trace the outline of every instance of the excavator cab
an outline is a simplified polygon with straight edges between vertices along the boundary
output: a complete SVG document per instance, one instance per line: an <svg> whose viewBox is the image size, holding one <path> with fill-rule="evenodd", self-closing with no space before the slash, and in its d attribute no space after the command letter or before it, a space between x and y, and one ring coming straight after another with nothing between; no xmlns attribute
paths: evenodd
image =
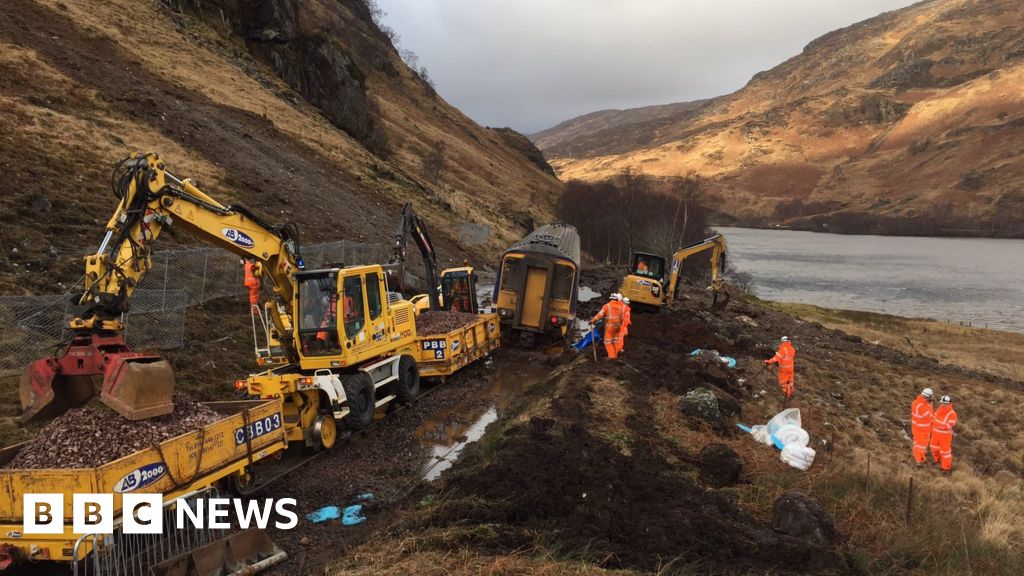
<svg viewBox="0 0 1024 576"><path fill-rule="evenodd" d="M463 268L447 269L442 274L441 288L442 310L465 312L475 314L479 312L479 307L476 289L477 276L471 267L461 267Z"/></svg>
<svg viewBox="0 0 1024 576"><path fill-rule="evenodd" d="M447 269L442 272L439 290L439 300L440 310L464 312L475 314L479 312L479 302L477 294L477 284L478 278L473 268L466 267ZM429 309L429 298L427 294L419 294L410 299L417 315L424 311Z"/></svg>
<svg viewBox="0 0 1024 576"><path fill-rule="evenodd" d="M639 309L657 310L663 303L666 267L666 259L656 254L641 252L635 252L631 260L631 264L627 274L623 281L620 291L624 296L629 298L633 307Z"/></svg>

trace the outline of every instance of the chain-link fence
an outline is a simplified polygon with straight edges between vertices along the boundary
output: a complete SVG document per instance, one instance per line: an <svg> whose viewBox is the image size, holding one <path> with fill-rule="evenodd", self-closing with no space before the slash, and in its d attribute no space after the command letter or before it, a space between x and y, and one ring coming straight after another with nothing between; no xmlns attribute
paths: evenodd
<svg viewBox="0 0 1024 576"><path fill-rule="evenodd" d="M243 284L244 273L239 257L215 247L156 252L153 257L153 268L133 294L130 309L124 318L128 344L135 349L178 349L184 345L187 308L217 298L246 294ZM0 296L0 324L4 329L0 334L0 376L20 374L28 363L35 359L58 351L69 337L67 326L72 310L70 294L34 296ZM385 262L391 252L388 245L338 241L306 246L301 249L308 269L338 264L355 265Z"/></svg>
<svg viewBox="0 0 1024 576"><path fill-rule="evenodd" d="M458 242L460 246L476 246L486 244L490 238L491 232L491 226L487 224L482 224L466 222L458 224L456 228L458 232Z"/></svg>

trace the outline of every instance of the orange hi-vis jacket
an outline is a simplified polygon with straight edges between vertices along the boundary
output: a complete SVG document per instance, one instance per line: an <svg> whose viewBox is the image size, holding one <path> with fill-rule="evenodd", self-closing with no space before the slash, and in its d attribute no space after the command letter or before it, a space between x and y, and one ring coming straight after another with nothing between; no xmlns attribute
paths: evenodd
<svg viewBox="0 0 1024 576"><path fill-rule="evenodd" d="M951 404L942 404L934 413L932 421L932 431L933 435L952 435L953 429L957 424L957 414Z"/></svg>
<svg viewBox="0 0 1024 576"><path fill-rule="evenodd" d="M911 408L911 419L914 432L923 431L930 431L932 426L932 420L934 411L931 402L923 396L919 395L913 402Z"/></svg>
<svg viewBox="0 0 1024 576"><path fill-rule="evenodd" d="M767 361L767 364L771 364L778 363L781 371L794 371L795 356L796 352L790 341L786 341L781 343L775 355Z"/></svg>
<svg viewBox="0 0 1024 576"><path fill-rule="evenodd" d="M244 286L249 290L249 300L251 305L255 305L259 303L260 282L257 273L257 264L247 260L244 265Z"/></svg>
<svg viewBox="0 0 1024 576"><path fill-rule="evenodd" d="M617 329L623 322L625 315L625 305L620 301L610 301L603 305L600 311L592 320L592 324L604 318L606 328L613 326Z"/></svg>

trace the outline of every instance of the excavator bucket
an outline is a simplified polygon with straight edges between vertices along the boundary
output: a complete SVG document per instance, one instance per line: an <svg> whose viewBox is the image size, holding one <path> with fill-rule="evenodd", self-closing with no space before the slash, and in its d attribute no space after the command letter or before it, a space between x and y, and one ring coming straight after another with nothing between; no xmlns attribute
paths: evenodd
<svg viewBox="0 0 1024 576"><path fill-rule="evenodd" d="M195 576L248 575L256 574L287 559L287 553L282 550L261 529L248 529L149 567L148 576Z"/></svg>
<svg viewBox="0 0 1024 576"><path fill-rule="evenodd" d="M62 355L40 359L31 363L21 377L19 384L20 400L24 411L22 421L55 416L71 408L83 405L94 395L93 382L94 378L102 378L101 401L126 418L136 420L173 413L174 374L170 364L158 356L131 352L124 343L121 335L109 336L87 335L75 338Z"/></svg>

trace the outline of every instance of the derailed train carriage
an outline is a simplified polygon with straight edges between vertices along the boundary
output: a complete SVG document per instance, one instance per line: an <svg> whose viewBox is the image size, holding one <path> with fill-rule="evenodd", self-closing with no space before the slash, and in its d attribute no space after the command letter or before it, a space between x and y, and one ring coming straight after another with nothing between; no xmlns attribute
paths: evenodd
<svg viewBox="0 0 1024 576"><path fill-rule="evenodd" d="M522 333L540 334L558 338L566 338L575 321L579 286L580 242L578 232L573 226L565 224L548 224L540 227L506 250L501 257L493 298L503 327Z"/></svg>

